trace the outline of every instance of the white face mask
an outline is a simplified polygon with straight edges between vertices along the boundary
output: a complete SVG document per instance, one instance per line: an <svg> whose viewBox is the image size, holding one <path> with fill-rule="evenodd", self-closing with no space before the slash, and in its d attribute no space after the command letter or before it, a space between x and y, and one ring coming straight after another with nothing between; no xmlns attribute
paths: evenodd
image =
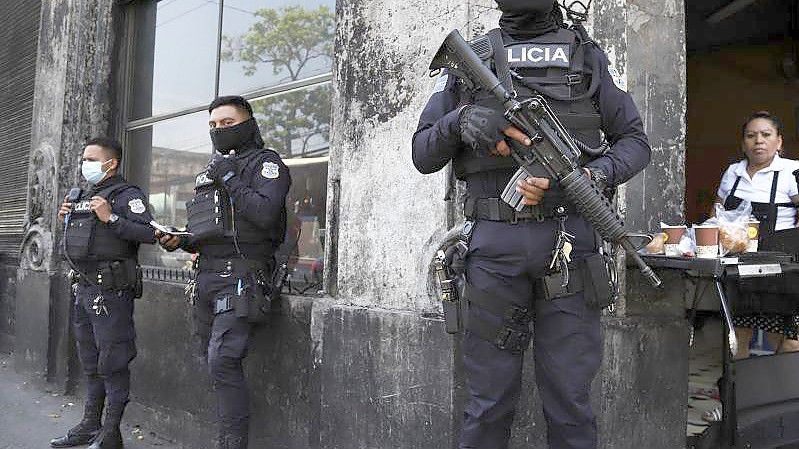
<svg viewBox="0 0 799 449"><path fill-rule="evenodd" d="M104 162L96 161L83 161L81 167L81 172L83 176L88 183L93 185L99 183L105 176L108 172L102 170L102 166L111 161L110 159Z"/></svg>

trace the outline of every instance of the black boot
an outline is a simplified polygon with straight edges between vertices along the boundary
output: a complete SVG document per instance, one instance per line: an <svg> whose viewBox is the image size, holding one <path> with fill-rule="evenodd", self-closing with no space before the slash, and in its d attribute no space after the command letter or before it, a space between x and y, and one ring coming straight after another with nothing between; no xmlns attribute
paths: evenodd
<svg viewBox="0 0 799 449"><path fill-rule="evenodd" d="M98 434L101 428L101 417L104 403L104 399L89 400L85 403L83 419L75 426L68 431L66 435L50 440L51 447L56 448L70 447L89 444L93 441Z"/></svg>
<svg viewBox="0 0 799 449"><path fill-rule="evenodd" d="M104 422L101 430L99 434L94 440L88 449L123 449L123 443L120 428L121 419L125 406L124 404L109 404L107 408Z"/></svg>

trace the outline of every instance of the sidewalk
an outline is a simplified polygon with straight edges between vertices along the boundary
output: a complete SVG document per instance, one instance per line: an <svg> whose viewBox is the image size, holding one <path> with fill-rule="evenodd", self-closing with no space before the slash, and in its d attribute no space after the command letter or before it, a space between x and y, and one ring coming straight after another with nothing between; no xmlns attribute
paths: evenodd
<svg viewBox="0 0 799 449"><path fill-rule="evenodd" d="M81 419L83 407L82 401L75 397L46 392L32 385L22 376L14 372L12 364L14 359L8 354L0 353L0 449L42 449L49 448L49 440L54 437L61 436ZM176 445L160 438L130 422L123 420L122 431L126 449L146 449L150 448L169 449L177 449Z"/></svg>

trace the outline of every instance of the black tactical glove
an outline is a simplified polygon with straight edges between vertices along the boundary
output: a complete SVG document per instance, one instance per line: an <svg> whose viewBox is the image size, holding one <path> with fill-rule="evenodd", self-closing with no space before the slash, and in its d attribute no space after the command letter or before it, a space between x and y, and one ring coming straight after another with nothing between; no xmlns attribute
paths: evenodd
<svg viewBox="0 0 799 449"><path fill-rule="evenodd" d="M219 154L215 154L211 161L209 162L207 170L208 177L220 184L222 184L236 174L236 165L232 158L223 156Z"/></svg>
<svg viewBox="0 0 799 449"><path fill-rule="evenodd" d="M468 105L460 112L459 121L462 141L473 150L488 155L498 142L504 140L505 136L502 131L511 126L511 123L506 119L501 111L477 105Z"/></svg>

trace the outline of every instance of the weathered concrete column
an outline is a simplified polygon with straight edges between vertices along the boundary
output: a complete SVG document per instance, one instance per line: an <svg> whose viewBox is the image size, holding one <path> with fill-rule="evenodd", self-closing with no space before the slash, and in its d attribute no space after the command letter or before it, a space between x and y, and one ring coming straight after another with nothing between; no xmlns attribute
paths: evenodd
<svg viewBox="0 0 799 449"><path fill-rule="evenodd" d="M684 219L685 169L685 129L686 95L685 24L684 4L683 0L594 0L592 8L593 36L608 54L610 60L626 80L628 90L639 108L652 148L652 162L644 171L626 184L623 190L623 203L628 229L648 231L659 229L659 221L678 222Z"/></svg>
<svg viewBox="0 0 799 449"><path fill-rule="evenodd" d="M444 331L428 270L434 250L455 214L453 203L444 201L448 185L447 172L424 176L415 171L411 157L411 138L435 80L428 76L428 64L448 32L457 27L468 36L492 15L496 21L496 11L485 7L486 2L370 0L338 3L332 134L328 213L328 292L333 295L332 305L316 303L311 331L317 340L316 361L321 386L320 447L396 447L411 448L448 447L453 444L460 421L457 406L459 382L454 372L457 342Z"/></svg>
<svg viewBox="0 0 799 449"><path fill-rule="evenodd" d="M113 54L113 10L115 2L96 0L44 0L42 4L33 115L26 222L26 231L17 279L16 310L16 367L20 370L34 373L48 380L63 384L67 379L71 349L69 342L70 297L65 275L67 268L61 260L60 250L62 230L57 218L57 208L69 188L77 184L82 143L91 135L108 133L111 90L110 66Z"/></svg>

